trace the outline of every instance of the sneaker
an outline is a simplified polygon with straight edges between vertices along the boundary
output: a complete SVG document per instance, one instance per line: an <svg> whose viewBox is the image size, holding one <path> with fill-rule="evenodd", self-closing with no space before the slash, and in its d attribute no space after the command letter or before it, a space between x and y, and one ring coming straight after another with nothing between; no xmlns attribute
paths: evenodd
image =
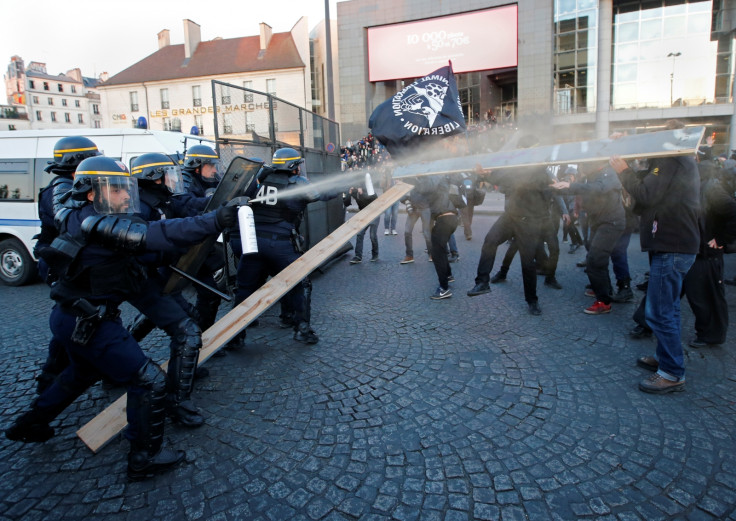
<svg viewBox="0 0 736 521"><path fill-rule="evenodd" d="M465 238L467 241L471 241L472 239L472 234L470 235L466 235Z"/></svg>
<svg viewBox="0 0 736 521"><path fill-rule="evenodd" d="M499 271L490 279L490 283L494 284L502 282L506 282L506 274Z"/></svg>
<svg viewBox="0 0 736 521"><path fill-rule="evenodd" d="M413 263L414 261L414 260L413 256L409 256L407 255L401 262L400 260L400 264L404 264Z"/></svg>
<svg viewBox="0 0 736 521"><path fill-rule="evenodd" d="M390 230L386 229L384 233L384 235L388 235L390 234Z"/></svg>
<svg viewBox="0 0 736 521"><path fill-rule="evenodd" d="M620 288L616 294L611 296L612 301L618 303L627 303L633 300L634 296L632 290L628 287Z"/></svg>
<svg viewBox="0 0 736 521"><path fill-rule="evenodd" d="M637 366L638 366L650 371L655 372L658 370L658 361L652 356L643 356L638 358L636 362Z"/></svg>
<svg viewBox="0 0 736 521"><path fill-rule="evenodd" d="M652 333L652 330L646 327L641 325L637 325L629 332L629 336L634 339L639 339L651 337Z"/></svg>
<svg viewBox="0 0 736 521"><path fill-rule="evenodd" d="M468 296L475 296L483 294L490 293L491 289L487 283L478 283L470 290L467 293Z"/></svg>
<svg viewBox="0 0 736 521"><path fill-rule="evenodd" d="M442 299L449 298L453 295L449 288L445 289L438 287L434 294L429 297L434 300L438 300Z"/></svg>
<svg viewBox="0 0 736 521"><path fill-rule="evenodd" d="M598 315L611 312L611 304L606 304L601 301L596 301L593 305L585 309L584 313L592 315Z"/></svg>
<svg viewBox="0 0 736 521"><path fill-rule="evenodd" d="M656 394L660 394L683 391L685 387L685 382L684 378L677 381L669 380L656 373L642 380L639 384L639 389L644 392Z"/></svg>
<svg viewBox="0 0 736 521"><path fill-rule="evenodd" d="M453 275L449 275L448 278L448 283L451 282L455 282L455 279Z"/></svg>
<svg viewBox="0 0 736 521"><path fill-rule="evenodd" d="M457 252L451 252L448 259L448 262L452 263L460 261L459 260L459 253Z"/></svg>
<svg viewBox="0 0 736 521"><path fill-rule="evenodd" d="M586 261L579 261L581 262L577 262L576 265L578 267L586 267L587 265Z"/></svg>
<svg viewBox="0 0 736 521"><path fill-rule="evenodd" d="M392 229L391 232L392 235L398 235L397 231L394 229Z"/></svg>
<svg viewBox="0 0 736 521"><path fill-rule="evenodd" d="M541 308L539 307L538 302L532 302L528 304L528 310L529 314L533 315L538 316L542 314Z"/></svg>
<svg viewBox="0 0 736 521"><path fill-rule="evenodd" d="M377 262L379 259L378 255L373 255L370 260L370 262Z"/></svg>
<svg viewBox="0 0 736 521"><path fill-rule="evenodd" d="M428 258L428 262L433 262L431 254Z"/></svg>
<svg viewBox="0 0 736 521"><path fill-rule="evenodd" d="M362 261L362 257L356 256L352 259L350 260L350 264L354 264L361 263Z"/></svg>
<svg viewBox="0 0 736 521"><path fill-rule="evenodd" d="M562 287L556 279L555 277L547 277L545 280L544 285L550 287L554 289L560 290L563 289Z"/></svg>
<svg viewBox="0 0 736 521"><path fill-rule="evenodd" d="M589 288L585 290L584 295L590 297L596 297L596 295L594 291L591 289Z"/></svg>

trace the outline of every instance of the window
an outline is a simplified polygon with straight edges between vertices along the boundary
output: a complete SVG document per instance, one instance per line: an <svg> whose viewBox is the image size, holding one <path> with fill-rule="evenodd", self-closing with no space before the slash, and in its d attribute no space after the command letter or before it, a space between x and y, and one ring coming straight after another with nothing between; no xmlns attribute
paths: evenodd
<svg viewBox="0 0 736 521"><path fill-rule="evenodd" d="M64 92L63 87L63 86L60 82L58 85L57 83L58 92Z"/></svg>
<svg viewBox="0 0 736 521"><path fill-rule="evenodd" d="M56 122L57 121L56 116L56 112L51 112L51 120L52 122Z"/></svg>
<svg viewBox="0 0 736 521"><path fill-rule="evenodd" d="M66 113L65 112L64 117L66 123L70 123L71 121L70 113Z"/></svg>
<svg viewBox="0 0 736 521"><path fill-rule="evenodd" d="M266 90L268 94L275 96L276 94L276 79L267 79L266 82Z"/></svg>
<svg viewBox="0 0 736 521"><path fill-rule="evenodd" d="M163 120L163 130L167 130L167 131L171 130L171 119L167 117L164 117Z"/></svg>
<svg viewBox="0 0 736 521"><path fill-rule="evenodd" d="M66 108L67 104L67 99L62 99L62 106L65 106Z"/></svg>
<svg viewBox="0 0 736 521"><path fill-rule="evenodd" d="M245 119L245 123L246 131L249 132L254 132L255 130L255 124L252 122L253 118L253 114L249 112L244 112Z"/></svg>
<svg viewBox="0 0 736 521"><path fill-rule="evenodd" d="M251 92L245 91L244 94L244 102L251 103L253 102L253 93ZM252 89L253 87L253 82L249 80L250 81L244 81L243 83L243 87L248 89Z"/></svg>
<svg viewBox="0 0 736 521"><path fill-rule="evenodd" d="M201 106L201 87L198 85L194 85L196 86L192 86L192 92L193 106L197 107Z"/></svg>
<svg viewBox="0 0 736 521"><path fill-rule="evenodd" d="M232 134L233 132L232 121L232 114L226 112L223 116L223 132L226 134Z"/></svg>
<svg viewBox="0 0 736 521"><path fill-rule="evenodd" d="M83 114L78 114L78 121L80 124L84 124L84 119Z"/></svg>
<svg viewBox="0 0 736 521"><path fill-rule="evenodd" d="M194 118L195 125L198 129L199 131L199 135L203 135L204 133L203 123L203 119L201 115L195 115Z"/></svg>
<svg viewBox="0 0 736 521"><path fill-rule="evenodd" d="M12 124L9 124L7 129L11 131L16 130L16 126Z"/></svg>
<svg viewBox="0 0 736 521"><path fill-rule="evenodd" d="M47 98L48 105L49 105L53 106L54 104L53 98L49 97L50 98Z"/></svg>
<svg viewBox="0 0 736 521"><path fill-rule="evenodd" d="M34 80L29 80L29 88L31 89L35 89L35 84Z"/></svg>
<svg viewBox="0 0 736 521"><path fill-rule="evenodd" d="M170 108L169 99L169 95L168 88L163 88L165 89L160 89L161 104L161 108L164 109L168 109Z"/></svg>
<svg viewBox="0 0 736 521"><path fill-rule="evenodd" d="M49 83L47 82L43 82L43 90L48 91L49 89Z"/></svg>
<svg viewBox="0 0 736 521"><path fill-rule="evenodd" d="M99 105L95 104L94 103L92 107L93 111L93 114L98 115L100 114L99 109Z"/></svg>
<svg viewBox="0 0 736 521"><path fill-rule="evenodd" d="M75 100L75 107L79 108L80 106L80 102L79 100Z"/></svg>
<svg viewBox="0 0 736 521"><path fill-rule="evenodd" d="M225 85L221 86L222 90L221 91L221 103L224 104L230 104L231 102L231 90L229 86Z"/></svg>
<svg viewBox="0 0 736 521"><path fill-rule="evenodd" d="M33 96L32 99L34 104L38 104L39 102L39 97L37 96Z"/></svg>
<svg viewBox="0 0 736 521"><path fill-rule="evenodd" d="M36 113L36 120L38 121L42 121L42 115L41 111L37 110Z"/></svg>
<svg viewBox="0 0 736 521"><path fill-rule="evenodd" d="M99 120L95 120L94 123L94 128L101 128L101 122Z"/></svg>
<svg viewBox="0 0 736 521"><path fill-rule="evenodd" d="M71 91L72 93L76 93L76 86L74 85L71 86Z"/></svg>
<svg viewBox="0 0 736 521"><path fill-rule="evenodd" d="M129 93L130 99L131 112L138 112L139 108L138 101L138 95L137 91L133 91Z"/></svg>

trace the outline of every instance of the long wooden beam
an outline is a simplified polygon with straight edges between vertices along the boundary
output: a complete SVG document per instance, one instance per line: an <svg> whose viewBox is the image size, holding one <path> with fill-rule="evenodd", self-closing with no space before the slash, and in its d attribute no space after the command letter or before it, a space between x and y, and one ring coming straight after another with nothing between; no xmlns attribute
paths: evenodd
<svg viewBox="0 0 736 521"><path fill-rule="evenodd" d="M398 181L396 184L309 250L265 284L244 301L234 308L202 334L203 347L200 352L199 363L203 363L303 279L332 255L361 230L412 189L411 185ZM126 426L126 407L127 395L123 395L89 422L77 431L77 435L93 452L97 452L108 443L110 439ZM163 367L169 365L167 360Z"/></svg>

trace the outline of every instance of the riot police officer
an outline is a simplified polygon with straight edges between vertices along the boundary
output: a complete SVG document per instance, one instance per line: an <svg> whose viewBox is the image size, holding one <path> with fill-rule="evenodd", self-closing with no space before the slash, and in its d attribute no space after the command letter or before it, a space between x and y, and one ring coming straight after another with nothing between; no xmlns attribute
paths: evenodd
<svg viewBox="0 0 736 521"><path fill-rule="evenodd" d="M68 352L70 363L48 388L32 403L31 410L21 415L5 433L8 439L26 442L44 442L55 434L49 423L101 376L128 386L127 417L129 425L125 436L132 442L128 458L128 475L130 479L142 479L167 469L183 460L185 453L164 447L163 442L166 375L160 367L143 353L137 343L122 326L118 308L122 302L141 293L141 287L146 284L145 273L136 256L145 252L165 251L175 247L186 247L222 230L236 221L236 208L223 207L206 215L184 219L170 219L148 223L131 216L139 209L136 181L121 162L103 157L91 157L79 163L73 184L72 197L85 202L80 208L62 211L57 217L62 233L49 248L46 256L60 272L59 282L52 287L51 296L56 302L50 317L50 325L55 338Z"/></svg>
<svg viewBox="0 0 736 521"><path fill-rule="evenodd" d="M71 136L60 139L55 145L53 154L55 158L47 164L45 171L55 176L48 185L40 190L38 202L39 217L41 221L41 232L36 236L37 242L34 248L34 254L38 261L39 276L50 285L56 280L57 275L49 271L48 263L41 257L41 252L50 245L59 234L54 218L58 210L67 203L68 193L71 189L74 173L80 162L86 158L100 155L97 146L88 138L81 136ZM40 394L63 369L68 363L65 351L52 340L48 348L49 352L46 360L37 379L38 385L37 390Z"/></svg>
<svg viewBox="0 0 736 521"><path fill-rule="evenodd" d="M213 194L221 178L221 169L219 157L215 151L209 146L200 144L191 147L186 153L182 171L185 189L195 197L202 198ZM202 330L206 330L214 324L220 302L220 297L199 286L195 286L197 297L195 305L199 325ZM202 267L196 275L199 280L212 287L216 286L214 273L224 267L224 256L218 245L211 251Z"/></svg>
<svg viewBox="0 0 736 521"><path fill-rule="evenodd" d="M183 250L174 250L151 258L150 253L141 259L146 265L148 281L142 293L128 301L142 313L129 329L136 341L140 341L154 326L164 330L170 337L170 359L167 373L168 385L168 412L174 421L189 427L198 427L204 424L204 419L191 399L191 395L201 340L201 329L181 304L182 299L161 293L166 281L159 273L158 268L173 263ZM197 215L204 209L207 199L194 197L190 194L184 193L181 171L171 158L161 153L146 153L131 160L131 175L138 180L140 203L140 216L147 222Z"/></svg>
<svg viewBox="0 0 736 521"><path fill-rule="evenodd" d="M315 189L304 191L300 189L309 184L304 167L304 160L299 152L292 148L281 148L274 153L271 167L264 166L253 184L248 189L246 194L254 201L251 205L254 216L259 253L244 255L240 258L237 273L237 289L233 305L240 303L258 289L266 275L274 276L298 258L303 252L298 226L308 203L326 198L319 195ZM310 305L311 283L308 277L302 283L295 286L288 294L294 314L294 339L302 343L315 344L320 339L310 326ZM289 192L298 190L297 194L290 196Z"/></svg>

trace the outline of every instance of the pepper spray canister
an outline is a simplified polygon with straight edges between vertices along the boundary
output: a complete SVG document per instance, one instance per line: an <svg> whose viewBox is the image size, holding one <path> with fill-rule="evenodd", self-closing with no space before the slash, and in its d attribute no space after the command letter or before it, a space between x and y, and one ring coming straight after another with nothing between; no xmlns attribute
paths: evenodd
<svg viewBox="0 0 736 521"><path fill-rule="evenodd" d="M366 195L371 196L375 195L375 191L373 186L372 179L370 173L366 173L365 175L365 179Z"/></svg>
<svg viewBox="0 0 736 521"><path fill-rule="evenodd" d="M246 205L238 208L238 219L240 231L242 250L243 255L247 254L258 253L258 247L257 240L254 217L251 207Z"/></svg>

